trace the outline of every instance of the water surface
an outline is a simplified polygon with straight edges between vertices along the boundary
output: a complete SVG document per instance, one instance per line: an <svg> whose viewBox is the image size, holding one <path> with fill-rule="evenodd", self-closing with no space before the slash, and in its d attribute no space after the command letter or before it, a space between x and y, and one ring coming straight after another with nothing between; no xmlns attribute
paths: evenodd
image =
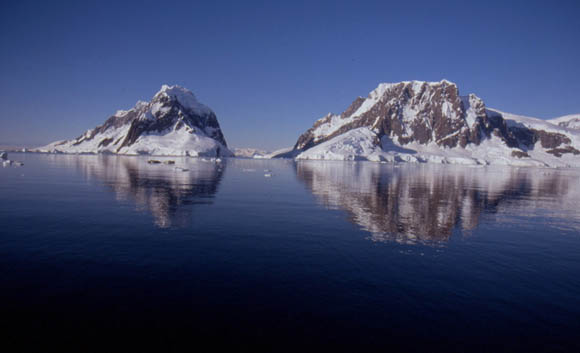
<svg viewBox="0 0 580 353"><path fill-rule="evenodd" d="M199 348L203 344L244 350L248 347L279 351L324 349L359 351L387 348L422 351L503 351L524 350L571 351L580 347L576 337L580 327L580 172L570 169L483 168L419 165L393 165L362 162L331 162L231 159L220 162L175 158L176 165L150 165L145 157L12 154L11 158L25 161L24 167L0 168L0 313L3 318L3 342L21 348L87 350L142 350L161 351Z"/></svg>

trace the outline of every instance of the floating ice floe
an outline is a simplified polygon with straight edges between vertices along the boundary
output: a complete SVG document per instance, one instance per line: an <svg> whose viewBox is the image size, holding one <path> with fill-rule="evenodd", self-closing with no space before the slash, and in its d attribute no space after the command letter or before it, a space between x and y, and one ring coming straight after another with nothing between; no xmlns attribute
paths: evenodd
<svg viewBox="0 0 580 353"><path fill-rule="evenodd" d="M2 165L3 167L18 166L22 166L25 164L22 162L18 161L14 161L6 159L2 161Z"/></svg>

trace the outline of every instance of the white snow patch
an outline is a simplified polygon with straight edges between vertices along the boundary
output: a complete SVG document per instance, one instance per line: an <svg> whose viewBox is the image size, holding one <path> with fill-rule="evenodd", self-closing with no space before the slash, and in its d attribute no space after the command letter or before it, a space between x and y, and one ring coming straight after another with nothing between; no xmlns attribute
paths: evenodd
<svg viewBox="0 0 580 353"><path fill-rule="evenodd" d="M119 150L119 154L138 155L144 154L153 155L190 156L218 156L218 148L221 155L230 155L229 150L215 140L202 134L189 133L184 129L179 129L157 134L146 134L141 136L130 146L123 147Z"/></svg>
<svg viewBox="0 0 580 353"><path fill-rule="evenodd" d="M550 123L570 129L579 130L580 128L580 114L571 114L573 115L568 115L548 120Z"/></svg>
<svg viewBox="0 0 580 353"><path fill-rule="evenodd" d="M194 111L198 115L206 115L212 113L211 109L203 104L199 103L194 94L190 91L182 87L177 85L171 86L163 84L161 89L154 97L154 99L160 95L164 95L173 99L175 99L185 108Z"/></svg>
<svg viewBox="0 0 580 353"><path fill-rule="evenodd" d="M474 108L473 107L476 103L480 103L480 99L476 96L473 94L468 95L470 96L462 96L460 97L462 101L465 111L465 118L466 122L470 129L475 125L477 119L477 115Z"/></svg>

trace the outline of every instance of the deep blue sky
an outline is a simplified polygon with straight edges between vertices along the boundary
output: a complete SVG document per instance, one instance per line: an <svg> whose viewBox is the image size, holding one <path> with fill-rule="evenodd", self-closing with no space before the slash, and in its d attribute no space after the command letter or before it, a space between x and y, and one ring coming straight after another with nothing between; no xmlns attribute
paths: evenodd
<svg viewBox="0 0 580 353"><path fill-rule="evenodd" d="M341 112L358 96L365 96L381 82L394 82L413 79L435 81L446 78L457 83L463 95L472 92L483 98L488 106L515 113L546 118L580 112L580 1L574 1L457 1L367 2L313 2L191 1L111 2L3 1L0 7L0 144L42 144L54 140L74 137L102 122L117 110L131 108L138 99L149 100L164 83L182 85L194 91L200 101L210 106L216 112L230 147L252 146L270 149L292 145L300 134L327 112Z"/></svg>

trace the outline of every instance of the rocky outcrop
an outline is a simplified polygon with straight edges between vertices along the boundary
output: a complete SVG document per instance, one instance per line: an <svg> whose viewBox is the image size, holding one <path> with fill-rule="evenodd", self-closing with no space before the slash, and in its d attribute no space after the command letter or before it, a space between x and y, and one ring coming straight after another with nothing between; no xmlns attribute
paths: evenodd
<svg viewBox="0 0 580 353"><path fill-rule="evenodd" d="M432 142L444 147L464 147L470 143L479 144L483 138L496 129L500 131L500 135L511 144L515 144L514 138L509 133L502 120L487 116L484 103L477 96L460 97L457 85L444 80L436 83L420 82L403 82L396 84L382 84L365 99L358 97L347 110L338 116L330 114L316 122L312 128L299 137L294 149L305 150L350 130L362 127L371 127L377 131L377 137L388 136L396 140L403 145L413 142L427 144ZM332 131L327 134L321 134L325 127ZM333 124L335 128L329 128Z"/></svg>

